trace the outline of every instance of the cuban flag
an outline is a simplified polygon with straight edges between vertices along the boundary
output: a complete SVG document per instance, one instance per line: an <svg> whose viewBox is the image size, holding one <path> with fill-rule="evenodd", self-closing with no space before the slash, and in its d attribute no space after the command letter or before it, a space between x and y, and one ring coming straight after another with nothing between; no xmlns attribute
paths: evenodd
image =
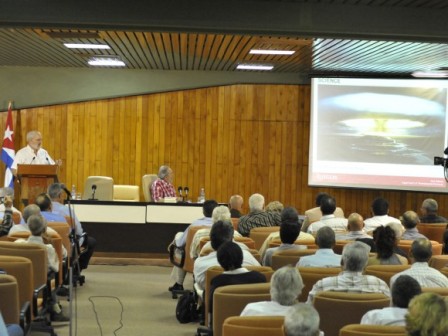
<svg viewBox="0 0 448 336"><path fill-rule="evenodd" d="M4 186L14 188L14 183L13 176L11 168L15 156L14 143L12 114L11 101L8 107L8 112L5 131L2 148L1 158L4 163L6 167L5 174Z"/></svg>

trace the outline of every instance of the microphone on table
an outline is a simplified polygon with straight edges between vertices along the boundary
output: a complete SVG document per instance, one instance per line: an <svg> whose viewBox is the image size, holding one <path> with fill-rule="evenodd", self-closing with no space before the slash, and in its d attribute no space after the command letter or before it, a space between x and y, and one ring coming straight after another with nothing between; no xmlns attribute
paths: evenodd
<svg viewBox="0 0 448 336"><path fill-rule="evenodd" d="M188 201L188 197L189 189L188 187L184 187L185 199L187 201Z"/></svg>
<svg viewBox="0 0 448 336"><path fill-rule="evenodd" d="M98 200L96 199L95 198L95 194L97 187L94 183L91 187L92 189L92 198L89 200Z"/></svg>
<svg viewBox="0 0 448 336"><path fill-rule="evenodd" d="M179 186L178 189L179 196L182 200L183 201L184 201L183 192L182 194L183 189L182 186Z"/></svg>

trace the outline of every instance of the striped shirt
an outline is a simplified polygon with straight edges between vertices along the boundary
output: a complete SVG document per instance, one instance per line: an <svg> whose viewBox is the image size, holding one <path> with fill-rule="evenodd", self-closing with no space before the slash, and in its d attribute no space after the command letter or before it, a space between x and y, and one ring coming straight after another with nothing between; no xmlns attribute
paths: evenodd
<svg viewBox="0 0 448 336"><path fill-rule="evenodd" d="M376 293L383 294L390 297L390 291L388 285L382 280L374 276L364 275L360 272L343 271L337 276L327 277L320 280L315 284L309 294L307 302L312 304L316 294L323 291L332 291L356 293Z"/></svg>
<svg viewBox="0 0 448 336"><path fill-rule="evenodd" d="M242 235L248 237L251 229L257 227L265 227L276 226L280 225L281 220L279 214L262 211L253 211L246 215L240 217L238 225L238 232Z"/></svg>
<svg viewBox="0 0 448 336"><path fill-rule="evenodd" d="M176 197L176 192L173 185L172 184L161 179L156 179L151 186L151 195L153 199L154 202L157 202L162 199L166 197Z"/></svg>
<svg viewBox="0 0 448 336"><path fill-rule="evenodd" d="M401 275L408 275L415 279L419 283L421 287L448 287L448 278L444 274L437 270L429 266L427 262L416 262L411 265L411 268L396 274L391 278L390 283L391 287L397 278Z"/></svg>

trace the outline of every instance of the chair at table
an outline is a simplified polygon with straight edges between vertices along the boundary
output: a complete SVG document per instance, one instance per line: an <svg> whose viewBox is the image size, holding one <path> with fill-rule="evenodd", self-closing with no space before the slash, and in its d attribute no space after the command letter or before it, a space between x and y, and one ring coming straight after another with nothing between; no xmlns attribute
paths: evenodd
<svg viewBox="0 0 448 336"><path fill-rule="evenodd" d="M283 328L284 318L283 316L233 316L227 318L224 322L222 330L222 336L284 336Z"/></svg>
<svg viewBox="0 0 448 336"><path fill-rule="evenodd" d="M397 326L368 325L354 324L350 324L343 327L339 332L339 336L406 336L407 334L405 327Z"/></svg>
<svg viewBox="0 0 448 336"><path fill-rule="evenodd" d="M284 266L289 265L295 266L301 257L314 254L318 250L314 249L310 249L298 250L290 249L292 250L284 250L276 251L272 256L272 269L276 270Z"/></svg>
<svg viewBox="0 0 448 336"><path fill-rule="evenodd" d="M259 250L268 236L273 232L278 232L280 228L279 226L274 226L270 227L257 227L250 230L249 237L250 238L254 241L255 245L255 249Z"/></svg>
<svg viewBox="0 0 448 336"><path fill-rule="evenodd" d="M142 187L144 198L146 202L153 202L152 195L151 197L150 189L152 184L157 178L157 174L147 174L142 177Z"/></svg>
<svg viewBox="0 0 448 336"><path fill-rule="evenodd" d="M302 278L304 285L302 292L299 297L299 302L306 302L308 297L309 292L313 287L316 282L326 277L335 276L339 274L343 270L339 267L332 268L314 267L298 267L299 272Z"/></svg>
<svg viewBox="0 0 448 336"><path fill-rule="evenodd" d="M249 303L261 301L270 301L270 283L264 283L262 284L234 285L220 287L215 291L213 303L213 336L221 336L222 332L222 327L225 319L231 316L239 316L244 308Z"/></svg>
<svg viewBox="0 0 448 336"><path fill-rule="evenodd" d="M325 334L325 336L338 336L341 328L346 325L355 323L359 323L363 315L367 312L373 309L379 309L387 307L390 305L390 298L382 294L360 293L334 292L330 291L325 291L316 294L313 304L320 316L320 328Z"/></svg>
<svg viewBox="0 0 448 336"><path fill-rule="evenodd" d="M94 189L95 189L95 199L103 201L113 201L113 188L114 182L113 178L104 176L88 176L85 182L84 187L83 200L87 200L92 198Z"/></svg>
<svg viewBox="0 0 448 336"><path fill-rule="evenodd" d="M377 277L381 279L389 285L391 277L398 273L410 268L412 266L410 265L370 265L365 268L364 273L364 274L368 275L372 275Z"/></svg>
<svg viewBox="0 0 448 336"><path fill-rule="evenodd" d="M443 236L445 232L447 229L447 223L418 223L416 229L417 227L418 231L430 240L440 242L438 243L443 243Z"/></svg>
<svg viewBox="0 0 448 336"><path fill-rule="evenodd" d="M447 266L448 266L448 255L433 255L430 260L429 262L429 266L439 270Z"/></svg>
<svg viewBox="0 0 448 336"><path fill-rule="evenodd" d="M15 277L8 274L0 274L0 311L2 314L3 319L6 324L19 324L26 336L28 334L31 320L30 310L30 306L28 301L21 305L19 299L19 286Z"/></svg>
<svg viewBox="0 0 448 336"><path fill-rule="evenodd" d="M139 186L133 185L113 185L113 200L116 201L137 202L141 201L140 200L140 190Z"/></svg>

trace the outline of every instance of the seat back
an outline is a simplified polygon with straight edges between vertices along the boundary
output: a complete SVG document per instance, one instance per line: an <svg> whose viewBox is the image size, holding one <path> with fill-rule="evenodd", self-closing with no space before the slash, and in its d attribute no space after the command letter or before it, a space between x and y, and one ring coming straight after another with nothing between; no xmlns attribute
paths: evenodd
<svg viewBox="0 0 448 336"><path fill-rule="evenodd" d="M140 200L140 190L139 186L133 185L114 185L113 188L113 200L116 201L139 202Z"/></svg>
<svg viewBox="0 0 448 336"><path fill-rule="evenodd" d="M440 270L441 273L448 277L448 266L446 266L441 269Z"/></svg>
<svg viewBox="0 0 448 336"><path fill-rule="evenodd" d="M337 254L342 255L342 253L344 246L354 241L346 240L337 240L333 248L333 251Z"/></svg>
<svg viewBox="0 0 448 336"><path fill-rule="evenodd" d="M234 241L236 242L245 244L249 249L256 249L254 241L250 238L246 237L234 237ZM201 251L202 249L206 243L210 241L210 237L208 236L204 237L202 237L199 244Z"/></svg>
<svg viewBox="0 0 448 336"><path fill-rule="evenodd" d="M339 330L344 326L349 324L358 323L366 312L375 309L381 309L390 305L390 298L382 294L337 292L327 291L317 293L314 299L314 306L318 312L320 317L320 329L324 332L326 336L339 336Z"/></svg>
<svg viewBox="0 0 448 336"><path fill-rule="evenodd" d="M46 284L47 278L48 263L47 260L47 251L45 246L38 244L29 243L23 244L11 242L0 242L0 255L13 256L19 256L24 257L30 259L32 263L33 273L33 288L37 288L45 284Z"/></svg>
<svg viewBox="0 0 448 336"><path fill-rule="evenodd" d="M407 255L409 258L411 248L413 241L414 240L400 240L398 243L398 247L404 251ZM440 255L442 254L443 244L436 241L431 240L432 248L432 255Z"/></svg>
<svg viewBox="0 0 448 336"><path fill-rule="evenodd" d="M273 232L275 232L279 231L280 227L278 226L272 226L270 227L257 227L250 230L249 237L253 240L255 245L255 249L259 250L262 246L267 237Z"/></svg>
<svg viewBox="0 0 448 336"><path fill-rule="evenodd" d="M272 269L276 270L284 266L289 265L295 266L299 260L301 256L312 255L318 250L312 249L296 250L292 249L290 250L284 250L276 251L272 256Z"/></svg>
<svg viewBox="0 0 448 336"><path fill-rule="evenodd" d="M13 220L14 224L20 224L21 220L21 214L17 212L14 211L12 215Z"/></svg>
<svg viewBox="0 0 448 336"><path fill-rule="evenodd" d="M354 324L350 324L343 327L339 332L339 336L406 336L407 334L405 327L399 326L368 325Z"/></svg>
<svg viewBox="0 0 448 336"><path fill-rule="evenodd" d="M433 255L430 260L429 262L429 266L439 270L447 266L448 266L448 255Z"/></svg>
<svg viewBox="0 0 448 336"><path fill-rule="evenodd" d="M145 202L153 202L152 195L151 197L150 189L152 184L157 178L157 174L147 174L142 177L142 188Z"/></svg>
<svg viewBox="0 0 448 336"><path fill-rule="evenodd" d="M190 226L187 235L185 249L185 259L183 269L187 272L191 273L193 272L194 260L191 258L190 253L190 249L192 241L197 231L201 229L208 229L212 228L209 226Z"/></svg>
<svg viewBox="0 0 448 336"><path fill-rule="evenodd" d="M14 276L10 275L0 274L0 310L2 314L4 320L6 324L19 324L20 309L19 302L19 290L17 281Z"/></svg>
<svg viewBox="0 0 448 336"><path fill-rule="evenodd" d="M445 297L448 297L448 288L446 287L422 287L422 292L426 292L435 293Z"/></svg>
<svg viewBox="0 0 448 336"><path fill-rule="evenodd" d="M418 223L417 226L418 231L430 240L436 241L440 243L443 243L443 236L447 228L447 223Z"/></svg>
<svg viewBox="0 0 448 336"><path fill-rule="evenodd" d="M340 273L342 269L338 267L333 268L311 267L298 267L299 272L302 278L304 285L302 292L299 297L299 302L304 302L307 300L309 292L317 281L322 279L326 277L334 276Z"/></svg>
<svg viewBox="0 0 448 336"><path fill-rule="evenodd" d="M316 244L315 245L315 240L301 239L297 239L294 243L294 244L299 245L306 246L307 248L316 249L318 248ZM268 245L269 248L273 247L277 247L281 245L282 243L280 238L275 238L271 240Z"/></svg>
<svg viewBox="0 0 448 336"><path fill-rule="evenodd" d="M19 299L20 307L22 307L25 302L32 302L33 290L34 290L33 283L33 272L32 263L30 259L24 257L16 256L8 256L0 255L0 268L5 270L7 274L13 276L17 280L19 293ZM0 299L2 296L0 293Z"/></svg>
<svg viewBox="0 0 448 336"><path fill-rule="evenodd" d="M224 322L222 332L222 336L284 336L283 328L284 318L283 316L234 316L232 317L228 317Z"/></svg>
<svg viewBox="0 0 448 336"><path fill-rule="evenodd" d="M214 293L213 306L213 336L221 336L222 332L222 327L225 319L231 316L239 316L244 308L249 303L261 301L270 301L270 283L264 283L262 284L231 285L218 288Z"/></svg>
<svg viewBox="0 0 448 336"><path fill-rule="evenodd" d="M91 199L93 194L92 190L92 186L95 185L96 187L95 195L95 199L103 201L113 201L113 188L114 182L113 178L104 176L89 176L86 180L84 186L83 199L86 200Z"/></svg>
<svg viewBox="0 0 448 336"><path fill-rule="evenodd" d="M391 283L390 282L391 277L398 273L410 268L412 266L410 265L370 265L365 268L364 273L364 274L368 275L372 275L377 277L381 279L387 284Z"/></svg>
<svg viewBox="0 0 448 336"><path fill-rule="evenodd" d="M207 269L206 275L206 279L204 295L205 315L205 324L207 327L209 320L209 313L208 315L209 309L210 297L209 297L212 279L219 275L223 273L224 269L220 266L213 266ZM266 278L266 282L269 283L274 272L271 267L261 266L245 266L248 270L255 271L262 273Z"/></svg>
<svg viewBox="0 0 448 336"><path fill-rule="evenodd" d="M69 223L63 222L48 222L48 227L50 227L56 231L59 235L62 241L62 245L64 246L67 251L67 255L70 256L71 254L71 249L70 236L69 238L71 228Z"/></svg>

